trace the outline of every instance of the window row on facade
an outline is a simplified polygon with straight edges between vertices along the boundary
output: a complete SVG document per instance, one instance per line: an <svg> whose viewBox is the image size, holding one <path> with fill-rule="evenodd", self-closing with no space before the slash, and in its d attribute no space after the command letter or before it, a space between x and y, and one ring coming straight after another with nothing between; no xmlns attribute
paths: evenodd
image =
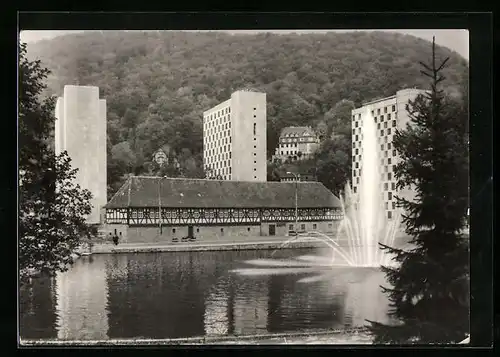
<svg viewBox="0 0 500 357"><path fill-rule="evenodd" d="M385 120L397 119L397 116L396 105L392 105L391 107L392 111L390 113L389 110L389 106L384 107L383 111L382 113L381 108L376 109L371 111L371 114L374 119L375 123L379 122L383 122ZM361 114L356 114L352 115L352 121L354 126L356 127L361 126L362 116Z"/></svg>
<svg viewBox="0 0 500 357"><path fill-rule="evenodd" d="M227 141L231 142L231 133L229 129L228 130L224 130L213 132L215 133L205 132L204 135L204 139L207 145L211 145L212 147L216 145L218 145L226 139L226 143Z"/></svg>
<svg viewBox="0 0 500 357"><path fill-rule="evenodd" d="M213 165L218 165L215 167L222 167L222 165L226 166L230 165L230 161L232 158L232 154L229 150L229 152L225 152L217 154L210 156L206 153L205 156L205 163ZM226 160L227 162L228 160L228 165L225 165Z"/></svg>
<svg viewBox="0 0 500 357"><path fill-rule="evenodd" d="M238 223L250 221L256 222L290 221L295 220L295 209L215 209L174 209L161 207L162 223L180 224L185 223L213 224L218 223ZM132 208L128 209L106 209L106 219L107 223L151 224L155 224L159 223L160 208ZM299 220L324 220L326 219L339 220L343 217L340 209L301 209L298 210Z"/></svg>
<svg viewBox="0 0 500 357"><path fill-rule="evenodd" d="M393 193L392 191L388 191L383 193L383 198L384 202L386 200L396 202L394 201L393 200ZM353 192L356 193L358 192L358 187L357 185L353 185Z"/></svg>
<svg viewBox="0 0 500 357"><path fill-rule="evenodd" d="M227 158L231 159L232 147L231 143L228 143L230 144L220 146L212 149L206 149L204 152L205 157L208 158L217 158L222 159Z"/></svg>
<svg viewBox="0 0 500 357"><path fill-rule="evenodd" d="M228 105L228 107L222 108L205 116L204 118L207 125L213 124L215 123L220 124L221 121L219 119L226 117L228 118L230 113L231 113L231 109Z"/></svg>
<svg viewBox="0 0 500 357"><path fill-rule="evenodd" d="M316 223L308 224L304 223L300 223L299 225L298 223L298 227L297 231L300 231L305 232L308 228L312 228L312 230L316 230L318 227ZM295 231L295 224L289 224L288 227L289 232L291 232ZM333 229L333 225L332 223L328 223L328 228L331 232ZM200 233L201 232L199 231L203 229L203 227L196 227L196 233ZM224 227L220 227L220 233L223 234L225 233ZM172 228L172 232L174 235L177 231L176 228ZM249 226L247 229L248 233L249 231L250 233L251 229Z"/></svg>
<svg viewBox="0 0 500 357"><path fill-rule="evenodd" d="M382 137L378 136L377 138L377 142L378 144L385 143L391 143L393 138L392 134L388 136L384 136ZM352 145L353 148L360 148L362 151L362 140L353 140ZM360 139L362 139L362 135L361 137L357 137Z"/></svg>
<svg viewBox="0 0 500 357"><path fill-rule="evenodd" d="M389 181L393 180L394 176L393 176L392 172L384 172L380 174L381 181L385 181L385 180ZM361 175L361 169L358 170L359 174L359 175L356 174L356 170L353 171L353 180L354 182L359 184Z"/></svg>
<svg viewBox="0 0 500 357"><path fill-rule="evenodd" d="M305 136L307 137L291 138L280 138L280 146L291 145L297 145L297 143L315 143L320 141L316 138L312 136Z"/></svg>
<svg viewBox="0 0 500 357"><path fill-rule="evenodd" d="M394 105L386 106L384 106L383 109L382 108L378 108L374 110L371 111L372 116L378 115L377 116L382 114L382 109L383 110L383 114L387 114L389 111L390 110L392 112L396 112L396 105L392 104Z"/></svg>
<svg viewBox="0 0 500 357"><path fill-rule="evenodd" d="M281 148L290 148L288 147L293 148L293 147L297 148L298 147L297 143L290 143L292 144L285 143L287 144L283 143L280 143L279 146Z"/></svg>

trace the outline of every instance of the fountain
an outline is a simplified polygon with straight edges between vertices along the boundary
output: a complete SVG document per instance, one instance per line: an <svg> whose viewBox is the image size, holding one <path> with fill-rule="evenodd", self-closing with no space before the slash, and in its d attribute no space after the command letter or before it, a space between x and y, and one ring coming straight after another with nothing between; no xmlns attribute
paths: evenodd
<svg viewBox="0 0 500 357"><path fill-rule="evenodd" d="M350 183L346 184L344 193L340 198L343 218L339 225L335 239L321 232L310 232L293 237L283 243L280 247L295 241L315 240L323 243L331 249L332 257L327 264L324 257L306 256L300 257L296 260L286 261L267 260L263 261L249 261L248 264L281 267L280 274L284 267L301 270L307 267L312 268L323 268L327 265L332 266L361 267L376 267L391 264L391 256L380 248L379 243L389 246L393 246L400 222L400 214L396 212L394 219L389 220L386 215L383 198L383 190L379 168L379 155L376 124L370 110L367 108L362 125L362 170L357 194L351 191ZM344 238L347 244L339 245L340 237ZM303 281L314 281L316 278L310 278ZM255 269L247 274L253 274ZM336 262L339 257L341 262Z"/></svg>
<svg viewBox="0 0 500 357"><path fill-rule="evenodd" d="M346 185L345 194L341 201L344 218L339 228L346 234L350 253L355 266L377 266L389 264L390 257L381 250L378 243L382 243L386 245L393 245L399 226L399 220L400 214L396 214L394 220L390 221L386 218L383 197L383 190L379 168L379 154L375 122L369 109L367 108L362 125L362 169L359 188L359 197L354 197L349 185ZM346 202L350 204L346 208Z"/></svg>

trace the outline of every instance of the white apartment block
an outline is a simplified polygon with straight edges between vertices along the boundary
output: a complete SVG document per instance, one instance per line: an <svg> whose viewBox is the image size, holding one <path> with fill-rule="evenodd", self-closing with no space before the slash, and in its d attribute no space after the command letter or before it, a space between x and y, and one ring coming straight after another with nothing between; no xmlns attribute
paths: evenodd
<svg viewBox="0 0 500 357"><path fill-rule="evenodd" d="M368 109L371 113L376 125L379 153L379 170L381 177L385 211L386 210L386 218L392 219L395 215L396 205L395 194L411 200L414 195L413 190L407 189L397 192L396 187L396 180L394 176L394 169L400 158L392 144L396 129L404 129L410 119L406 110L406 106L409 100L414 100L419 94L423 94L427 91L416 89L405 89L399 91L393 96L365 103L362 107L352 110L352 184L353 192L357 193L360 183L362 167L362 123L363 115Z"/></svg>
<svg viewBox="0 0 500 357"><path fill-rule="evenodd" d="M56 155L66 150L71 160L71 166L78 169L76 181L82 188L87 189L92 193L92 212L87 218L87 223L96 224L101 222L100 215L101 210L107 201L107 171L106 144L107 140L106 129L106 100L99 98L99 88L92 86L83 86L65 85L63 97L59 97L56 104L55 143L55 149Z"/></svg>
<svg viewBox="0 0 500 357"><path fill-rule="evenodd" d="M231 98L208 110L203 113L203 130L204 146L203 153L204 167L209 169L214 175L221 176L224 180L243 181L252 181L265 182L267 178L267 172L266 153L267 149L266 118L266 93L240 90L233 93Z"/></svg>

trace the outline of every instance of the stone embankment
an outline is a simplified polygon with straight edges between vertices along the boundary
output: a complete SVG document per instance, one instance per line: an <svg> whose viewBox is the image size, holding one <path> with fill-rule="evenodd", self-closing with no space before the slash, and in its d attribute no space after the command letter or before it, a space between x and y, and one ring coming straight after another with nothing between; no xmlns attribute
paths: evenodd
<svg viewBox="0 0 500 357"><path fill-rule="evenodd" d="M304 240L297 242L293 242L283 245L289 237L277 238L272 240L268 239L264 240L253 240L249 242L226 242L222 243L215 241L192 242L164 243L124 243L116 245L107 243L103 244L96 244L92 246L92 254L107 253L127 253L150 252L175 252L198 251L217 251L240 250L257 250L264 249L271 250L281 248L303 248L318 247L322 246L322 242Z"/></svg>
<svg viewBox="0 0 500 357"><path fill-rule="evenodd" d="M372 338L363 326L358 328L290 333L253 335L243 336L211 336L168 339L112 339L100 341L73 341L51 340L39 341L27 340L21 341L21 345L28 346L57 345L84 346L112 346L135 345L139 346L150 345L271 345L294 344L313 344L317 345L332 344L340 345L345 344L372 344Z"/></svg>
<svg viewBox="0 0 500 357"><path fill-rule="evenodd" d="M127 253L150 252L175 252L198 251L258 250L269 250L289 248L295 249L300 248L311 248L322 247L329 248L326 244L316 239L303 236L297 241L292 240L295 237L283 236L264 237L260 236L245 237L245 241L228 239L224 240L206 240L171 242L167 241L163 242L139 243L120 243L116 246L111 242L102 240L93 244L91 251L93 254L106 253ZM334 240L341 245L347 246L347 237L339 237ZM283 244L291 240L293 241Z"/></svg>

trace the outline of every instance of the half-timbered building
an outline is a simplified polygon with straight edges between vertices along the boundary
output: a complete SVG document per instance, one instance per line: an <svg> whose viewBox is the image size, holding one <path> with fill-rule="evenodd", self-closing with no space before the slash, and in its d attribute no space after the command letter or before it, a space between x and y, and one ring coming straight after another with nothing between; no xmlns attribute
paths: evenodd
<svg viewBox="0 0 500 357"><path fill-rule="evenodd" d="M154 242L169 241L173 238L192 237L198 240L215 241L213 240L242 241L261 236L286 236L292 231L305 231L334 232L342 216L340 202L321 182L252 182L196 179L184 179L131 176L106 205L106 229L112 234L120 235L124 242Z"/></svg>

